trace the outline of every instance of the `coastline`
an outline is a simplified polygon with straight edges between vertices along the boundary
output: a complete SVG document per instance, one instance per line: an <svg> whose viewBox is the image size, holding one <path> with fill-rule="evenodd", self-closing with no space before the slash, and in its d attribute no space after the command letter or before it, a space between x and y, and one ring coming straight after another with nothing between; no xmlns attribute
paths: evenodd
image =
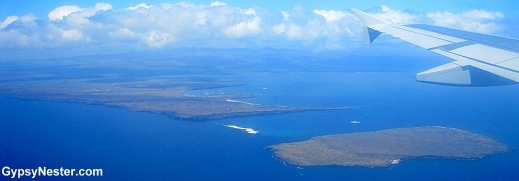
<svg viewBox="0 0 519 181"><path fill-rule="evenodd" d="M122 108L133 111L157 113L158 114L165 114L179 120L200 121L204 121L236 117L241 117L257 115L278 114L313 111L342 110L358 108L356 107L336 107L314 108L301 108L285 106L279 106L263 105L248 103L240 101L230 101L226 100L201 97L180 97L169 102L156 103L154 99L150 99L146 102L126 102L122 101L118 102L107 102L90 98L85 100L70 98L64 95L49 97L45 97L30 95L17 95L0 93L0 95L10 98L32 100L50 101L75 103L97 105ZM184 98L191 99L200 99L203 101L183 101ZM182 106L194 108L192 109L179 109ZM196 107L199 105L193 104L188 104L193 102L204 106ZM161 97L156 97L156 99L161 99ZM162 104L170 104L166 106ZM207 108L206 111L202 109ZM212 105L208 107L207 105Z"/></svg>

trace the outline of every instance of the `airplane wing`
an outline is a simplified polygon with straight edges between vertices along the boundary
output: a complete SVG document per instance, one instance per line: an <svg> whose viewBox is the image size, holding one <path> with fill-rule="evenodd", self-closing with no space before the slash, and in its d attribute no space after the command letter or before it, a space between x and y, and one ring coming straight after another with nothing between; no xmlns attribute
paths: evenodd
<svg viewBox="0 0 519 181"><path fill-rule="evenodd" d="M449 63L421 72L416 75L416 80L420 82L456 86L493 86L515 84L519 83L519 40L475 33L422 24L404 25L390 24L356 9L350 9L355 16L362 21L364 25L363 32L363 38L364 44L369 45L382 33L392 36L420 47L447 57L453 59L453 62Z"/></svg>

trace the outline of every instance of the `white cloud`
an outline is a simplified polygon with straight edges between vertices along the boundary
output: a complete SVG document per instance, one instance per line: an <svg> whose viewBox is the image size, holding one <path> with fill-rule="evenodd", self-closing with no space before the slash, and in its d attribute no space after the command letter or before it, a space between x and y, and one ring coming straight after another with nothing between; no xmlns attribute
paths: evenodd
<svg viewBox="0 0 519 181"><path fill-rule="evenodd" d="M384 21L389 23L404 24L411 24L416 23L421 21L421 17L418 15L405 12L398 10L393 10L389 7L385 5L384 4L381 8L382 12L372 15Z"/></svg>
<svg viewBox="0 0 519 181"><path fill-rule="evenodd" d="M140 8L149 9L151 8L151 5L147 5L146 3L141 3L135 6L131 6L124 9L129 10L136 10Z"/></svg>
<svg viewBox="0 0 519 181"><path fill-rule="evenodd" d="M289 19L290 16L288 12L282 11L281 12L285 21Z"/></svg>
<svg viewBox="0 0 519 181"><path fill-rule="evenodd" d="M159 5L165 10L168 10L172 8L173 8L174 5L169 3L163 3Z"/></svg>
<svg viewBox="0 0 519 181"><path fill-rule="evenodd" d="M76 6L67 5L65 6L61 6L49 12L48 16L50 20L62 20L66 17L76 14L78 16L82 18L85 18L90 17L94 15L99 11L107 11L112 9L111 5L107 3L96 3L95 7L91 8L83 8Z"/></svg>
<svg viewBox="0 0 519 181"><path fill-rule="evenodd" d="M150 46L159 48L165 46L166 44L174 41L174 37L173 36L167 33L155 31L151 31L149 34L144 37L145 42Z"/></svg>
<svg viewBox="0 0 519 181"><path fill-rule="evenodd" d="M298 39L303 37L303 32L302 28L297 25L293 24L291 24L287 27L286 32L286 34L289 39L291 40Z"/></svg>
<svg viewBox="0 0 519 181"><path fill-rule="evenodd" d="M110 4L104 3L98 3L91 7L61 6L49 12L49 19L37 19L34 15L30 14L21 17L11 16L0 22L0 52L12 49L23 50L39 49L44 50L48 48L57 49L77 48L76 52L83 51L84 47L90 46L105 50L111 50L132 51L128 48L155 49L173 47L266 47L289 48L332 49L342 49L359 44L361 27L354 17L347 12L338 10L308 10L298 7L285 11L272 12L258 7L250 8L233 7L218 1L208 4L193 4L182 2L173 4L167 3L156 5L140 4L127 8L114 10ZM431 13L426 16L391 9L383 5L380 12L374 15L386 21L397 23L418 23L429 18L439 25L484 31L489 31L500 26L495 22L506 17L501 13L479 10L469 11L461 14L443 13ZM468 23L461 23L469 19Z"/></svg>
<svg viewBox="0 0 519 181"><path fill-rule="evenodd" d="M48 18L51 20L63 20L63 18L74 12L82 11L85 9L80 7L71 5L64 5L66 6L61 6L55 9L48 13Z"/></svg>
<svg viewBox="0 0 519 181"><path fill-rule="evenodd" d="M231 7L219 1L215 1L209 5L192 4L183 2L173 4L165 3L156 6L143 3L115 11L109 3L98 3L93 7L63 6L57 8L49 13L49 20L45 23L36 23L34 16L23 17L28 21L16 34L0 31L0 36L13 36L9 41L0 39L0 48L9 42L9 46L18 48L37 46L41 48L50 47L79 47L73 45L88 46L86 45L107 46L103 49L122 48L108 46L126 44L130 47L145 47L156 48L189 46L202 47L219 47L248 46L279 47L283 45L306 47L348 47L339 43L341 39L347 41L348 37L357 36L349 30L356 25L352 18L342 11L328 10L305 11L302 7L296 7L289 11L271 12L258 7L252 8ZM17 42L35 42L21 44ZM108 13L99 13L104 11Z"/></svg>
<svg viewBox="0 0 519 181"><path fill-rule="evenodd" d="M477 19L493 19L502 18L505 16L500 12L491 12L483 10L473 10L466 12L462 13L463 16L469 17Z"/></svg>
<svg viewBox="0 0 519 181"><path fill-rule="evenodd" d="M273 26L272 27L272 31L276 34L280 34L284 32L286 27L287 26L283 23L281 23L281 24Z"/></svg>
<svg viewBox="0 0 519 181"><path fill-rule="evenodd" d="M316 14L323 16L325 18L326 22L332 22L337 21L344 17L346 17L347 13L342 11L330 10L314 10L313 12Z"/></svg>
<svg viewBox="0 0 519 181"><path fill-rule="evenodd" d="M219 1L215 1L210 4L211 7L220 6L225 6L228 4Z"/></svg>
<svg viewBox="0 0 519 181"><path fill-rule="evenodd" d="M197 8L198 6L198 5L190 3L187 3L183 1L180 2L175 4L175 5L185 8Z"/></svg>
<svg viewBox="0 0 519 181"><path fill-rule="evenodd" d="M29 14L25 15L18 19L24 23L33 23L36 18L37 17L32 14Z"/></svg>
<svg viewBox="0 0 519 181"><path fill-rule="evenodd" d="M389 6L383 5L381 7L383 12L387 12L391 10L391 8L387 7Z"/></svg>
<svg viewBox="0 0 519 181"><path fill-rule="evenodd" d="M495 20L504 18L503 14L499 12L491 12L483 10L473 10L465 12L459 14L455 14L448 12L441 12L431 13L427 14L427 17L434 21L435 26L436 25L454 28L485 33L490 33L498 31L501 29L501 26L495 22Z"/></svg>
<svg viewBox="0 0 519 181"><path fill-rule="evenodd" d="M136 35L136 33L131 30L127 28L122 28L120 29L119 29L114 32L109 32L109 36L114 39L119 40L131 39L135 37Z"/></svg>
<svg viewBox="0 0 519 181"><path fill-rule="evenodd" d="M110 4L106 3L97 3L96 2L95 9L104 11L111 10L112 8L112 6Z"/></svg>
<svg viewBox="0 0 519 181"><path fill-rule="evenodd" d="M73 29L69 30L62 30L62 37L65 39L76 41L83 39L81 38L83 37L81 32L77 29Z"/></svg>
<svg viewBox="0 0 519 181"><path fill-rule="evenodd" d="M228 37L239 38L250 35L254 35L259 33L260 31L261 33L261 26L260 28L261 18L255 13L257 12L253 9L248 9L246 10L241 12L242 16L246 17L243 21L229 27L224 30L224 32ZM252 16L252 20L249 19L251 18L247 18Z"/></svg>
<svg viewBox="0 0 519 181"><path fill-rule="evenodd" d="M9 16L1 23L0 24L0 29L7 27L8 25L17 20L18 20L19 17L17 16Z"/></svg>

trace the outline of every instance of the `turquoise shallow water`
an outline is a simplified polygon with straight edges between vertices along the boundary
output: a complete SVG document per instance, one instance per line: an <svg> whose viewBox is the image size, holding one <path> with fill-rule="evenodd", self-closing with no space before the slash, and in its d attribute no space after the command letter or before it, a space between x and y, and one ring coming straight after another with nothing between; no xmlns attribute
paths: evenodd
<svg viewBox="0 0 519 181"><path fill-rule="evenodd" d="M246 82L245 86L214 90L232 93L248 92L256 93L259 97L241 100L256 103L308 107L359 106L357 110L323 111L283 114L261 115L196 122L175 119L164 115L96 105L19 99L0 97L0 165L15 168L34 168L39 166L73 168L103 168L103 176L98 179L115 180L310 180L517 180L519 176L519 154L515 148L519 148L519 113L516 109L519 105L518 86L479 88L457 88L417 83L411 77L411 73L322 73L252 74L233 78ZM273 157L271 151L265 146L286 142L305 140L320 135L380 130L390 128L434 125L453 127L494 138L514 148L513 152L495 155L476 160L430 159L403 160L400 164L387 168L370 168L330 166L322 167L299 167L287 165ZM252 128L261 132L254 136L222 125L229 124ZM361 124L350 124L351 120L359 120ZM71 178L57 178L67 180Z"/></svg>

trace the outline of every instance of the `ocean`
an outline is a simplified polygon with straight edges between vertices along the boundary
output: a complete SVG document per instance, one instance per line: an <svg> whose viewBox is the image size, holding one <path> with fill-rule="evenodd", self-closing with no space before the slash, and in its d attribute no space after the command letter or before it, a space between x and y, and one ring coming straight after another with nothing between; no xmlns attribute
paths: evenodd
<svg viewBox="0 0 519 181"><path fill-rule="evenodd" d="M247 83L242 86L218 89L190 91L190 94L201 94L208 91L230 93L254 93L258 97L239 100L259 104L305 107L328 107L347 106L356 107L348 110L318 111L250 116L204 121L177 120L166 115L146 112L137 112L119 108L77 103L19 99L0 96L0 165L12 168L35 168L44 166L50 168L103 168L103 176L94 179L113 180L519 180L519 110L519 86L484 87L480 88L450 87L414 82L413 72L294 72L289 73L254 73L243 75L222 75L223 78L236 80ZM267 146L286 142L303 141L315 136L380 130L416 126L440 126L456 128L493 138L512 147L512 151L473 160L441 159L408 159L390 167L376 168L329 166L309 167L300 167L287 164L275 158ZM254 135L223 126L229 124L250 128L260 132ZM71 177L38 177L37 180L54 179L70 180ZM361 124L350 124L354 119Z"/></svg>

